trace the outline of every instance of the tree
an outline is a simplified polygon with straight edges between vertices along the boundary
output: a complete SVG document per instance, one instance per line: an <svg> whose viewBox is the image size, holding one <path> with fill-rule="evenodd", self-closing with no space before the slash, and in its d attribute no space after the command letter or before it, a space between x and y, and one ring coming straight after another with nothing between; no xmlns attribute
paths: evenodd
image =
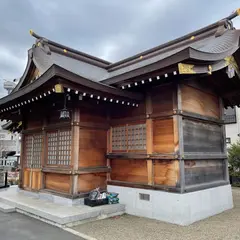
<svg viewBox="0 0 240 240"><path fill-rule="evenodd" d="M230 174L239 173L240 175L240 141L236 142L238 143L231 144L230 148L228 150L228 158L230 166Z"/></svg>

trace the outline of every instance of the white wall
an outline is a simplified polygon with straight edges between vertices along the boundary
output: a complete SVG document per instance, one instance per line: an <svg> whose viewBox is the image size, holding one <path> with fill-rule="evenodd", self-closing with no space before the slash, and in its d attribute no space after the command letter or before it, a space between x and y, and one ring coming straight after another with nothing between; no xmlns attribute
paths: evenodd
<svg viewBox="0 0 240 240"><path fill-rule="evenodd" d="M120 204L126 204L126 213L133 215L145 217L180 225L187 225L200 220L214 215L220 213L233 207L232 190L230 185L227 185L189 193L182 194L176 193L171 193L162 191L141 189L108 185L108 191L119 193ZM139 193L150 194L150 200L148 201L139 199Z"/></svg>

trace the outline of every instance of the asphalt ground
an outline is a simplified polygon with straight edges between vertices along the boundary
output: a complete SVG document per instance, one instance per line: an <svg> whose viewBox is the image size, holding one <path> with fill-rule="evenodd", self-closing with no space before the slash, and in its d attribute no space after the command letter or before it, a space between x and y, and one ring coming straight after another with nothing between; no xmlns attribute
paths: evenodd
<svg viewBox="0 0 240 240"><path fill-rule="evenodd" d="M17 213L4 213L0 212L0 240L82 240L83 238L78 237L59 228L40 221L36 219Z"/></svg>

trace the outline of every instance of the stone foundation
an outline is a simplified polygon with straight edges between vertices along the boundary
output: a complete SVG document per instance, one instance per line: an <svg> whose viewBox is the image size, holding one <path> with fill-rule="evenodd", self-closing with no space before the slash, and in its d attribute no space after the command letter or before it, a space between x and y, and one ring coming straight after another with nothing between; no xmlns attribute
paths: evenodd
<svg viewBox="0 0 240 240"><path fill-rule="evenodd" d="M120 203L125 204L126 208L126 213L133 215L145 217L159 220L171 223L185 226L206 218L220 213L226 210L233 208L232 190L230 185L221 186L204 190L183 194L152 190L148 190L108 185L108 191L119 193ZM146 194L150 196L145 195L145 199L149 197L149 201L140 199L140 194Z"/></svg>

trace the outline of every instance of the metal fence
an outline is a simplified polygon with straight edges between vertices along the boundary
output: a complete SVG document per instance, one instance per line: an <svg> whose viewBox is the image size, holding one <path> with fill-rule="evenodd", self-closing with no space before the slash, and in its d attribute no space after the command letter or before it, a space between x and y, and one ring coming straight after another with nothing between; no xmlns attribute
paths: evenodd
<svg viewBox="0 0 240 240"><path fill-rule="evenodd" d="M233 115L225 115L224 118L224 123L227 124L232 123L236 123L236 115L235 114Z"/></svg>

